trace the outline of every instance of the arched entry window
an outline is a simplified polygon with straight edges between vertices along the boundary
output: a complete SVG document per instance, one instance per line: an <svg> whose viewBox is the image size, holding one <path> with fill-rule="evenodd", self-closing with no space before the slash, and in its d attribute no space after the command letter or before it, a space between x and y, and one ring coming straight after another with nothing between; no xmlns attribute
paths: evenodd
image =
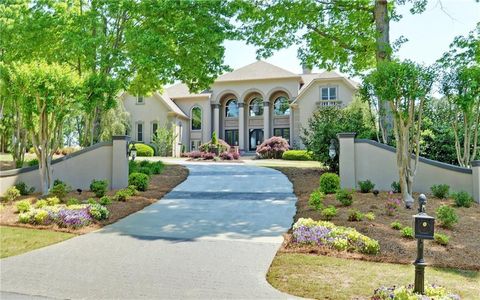
<svg viewBox="0 0 480 300"><path fill-rule="evenodd" d="M286 116L290 115L290 111L289 102L287 98L283 96L279 96L274 102L274 114L280 116Z"/></svg>
<svg viewBox="0 0 480 300"><path fill-rule="evenodd" d="M231 99L227 101L226 106L226 117L229 117L234 118L238 117L239 112L238 111L238 107L237 100L235 99Z"/></svg>
<svg viewBox="0 0 480 300"><path fill-rule="evenodd" d="M202 112L200 107L197 106L192 108L191 117L191 129L194 130L201 130L202 124Z"/></svg>
<svg viewBox="0 0 480 300"><path fill-rule="evenodd" d="M263 102L261 98L255 98L250 102L249 107L249 116L262 116L263 114Z"/></svg>

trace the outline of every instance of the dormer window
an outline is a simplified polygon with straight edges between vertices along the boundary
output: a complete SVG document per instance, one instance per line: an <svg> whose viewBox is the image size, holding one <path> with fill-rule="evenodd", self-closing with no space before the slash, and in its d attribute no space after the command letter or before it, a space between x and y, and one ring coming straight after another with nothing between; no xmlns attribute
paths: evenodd
<svg viewBox="0 0 480 300"><path fill-rule="evenodd" d="M335 87L322 87L321 90L321 100L325 101L332 100L337 100L337 88Z"/></svg>
<svg viewBox="0 0 480 300"><path fill-rule="evenodd" d="M137 95L136 102L136 104L142 104L146 103L144 101L144 96L142 95Z"/></svg>

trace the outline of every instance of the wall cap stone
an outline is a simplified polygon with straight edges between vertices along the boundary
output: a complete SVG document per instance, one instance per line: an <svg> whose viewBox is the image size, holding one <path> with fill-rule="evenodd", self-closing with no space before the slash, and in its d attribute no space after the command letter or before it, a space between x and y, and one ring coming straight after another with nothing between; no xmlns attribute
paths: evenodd
<svg viewBox="0 0 480 300"><path fill-rule="evenodd" d="M130 136L124 135L114 135L113 137L112 135L112 140L124 140L128 141L130 140Z"/></svg>
<svg viewBox="0 0 480 300"><path fill-rule="evenodd" d="M101 147L108 146L112 146L112 142L101 142L91 146L72 153L57 159L52 160L51 164L53 165L55 164L69 159L84 153L92 151ZM37 166L29 166L31 167L26 167L22 168L3 171L0 173L0 177L7 177L23 173L29 172L34 170L38 170L40 168Z"/></svg>
<svg viewBox="0 0 480 300"><path fill-rule="evenodd" d="M349 132L345 133L341 133L337 134L337 138L354 138L356 135L356 133L354 132L347 133Z"/></svg>
<svg viewBox="0 0 480 300"><path fill-rule="evenodd" d="M454 171L461 173L472 174L472 170L471 169L453 165L433 160L422 157L419 157L419 161L430 165L449 170ZM367 139L355 139L354 143L366 143L386 150L391 152L396 153L396 148L395 148L391 146ZM414 158L414 155L412 155L412 158Z"/></svg>
<svg viewBox="0 0 480 300"><path fill-rule="evenodd" d="M473 168L474 167L480 167L480 160L476 160L471 162Z"/></svg>

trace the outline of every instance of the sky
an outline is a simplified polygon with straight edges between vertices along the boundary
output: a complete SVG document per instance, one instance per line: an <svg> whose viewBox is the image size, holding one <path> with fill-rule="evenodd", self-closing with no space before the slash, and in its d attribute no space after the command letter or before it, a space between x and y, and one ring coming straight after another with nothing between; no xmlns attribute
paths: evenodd
<svg viewBox="0 0 480 300"><path fill-rule="evenodd" d="M473 0L429 0L426 11L421 14L413 15L408 11L410 5L400 6L398 12L404 17L398 22L391 22L390 41L394 41L402 35L409 40L401 46L396 55L402 59L409 59L419 63L432 64L447 50L454 37L461 35L466 35L475 28L476 24L480 21L480 4ZM226 48L225 59L226 64L235 69L256 61L256 48L241 41L228 41L224 43ZM297 47L291 47L277 52L265 61L296 73L301 73L301 64L297 57ZM314 73L320 70L314 68Z"/></svg>

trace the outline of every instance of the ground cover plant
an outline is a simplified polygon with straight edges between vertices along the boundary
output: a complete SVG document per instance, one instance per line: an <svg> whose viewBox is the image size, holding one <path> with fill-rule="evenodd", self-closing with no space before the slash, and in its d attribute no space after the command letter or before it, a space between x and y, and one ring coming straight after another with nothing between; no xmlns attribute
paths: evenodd
<svg viewBox="0 0 480 300"><path fill-rule="evenodd" d="M289 151L285 151L282 155L282 159L287 160L297 160L304 161L313 160L312 153L306 150L287 150Z"/></svg>
<svg viewBox="0 0 480 300"><path fill-rule="evenodd" d="M412 224L412 215L416 213L417 208L407 209L400 205L391 217L384 206L388 199L398 199L398 195L382 191L376 196L371 193L354 193L355 200L350 207L345 207L331 194L326 194L322 202L324 208L334 206L338 212L332 220L336 226L354 227L359 232L379 242L380 246L380 251L377 255L369 256L358 253L333 252L315 247L291 247L292 233L288 233L280 253L312 253L354 258L372 261L410 264L415 260L416 252L416 240L403 238L399 230ZM473 203L470 208L460 207L454 207L454 198L441 199L429 197L426 208L428 214L436 217L436 233L440 230L451 238L445 247L432 240L425 241L425 258L430 265L434 266L476 270L480 270L480 254L478 250L478 241L471 236L478 236L480 205ZM300 218L311 218L315 220L325 220L322 211L318 211L311 207L308 202L311 193L318 189L318 179L324 171L318 168L274 167L286 175L293 184L294 192L298 199L296 204L297 210L294 221ZM454 210L459 218L459 222L450 228L441 229L442 222L436 210L444 204ZM349 209L356 209L360 212L371 212L375 214L375 220L365 220L354 222L348 221ZM418 194L414 193L415 198L418 198Z"/></svg>
<svg viewBox="0 0 480 300"><path fill-rule="evenodd" d="M413 284L410 284L406 286L397 286L387 287L383 286L379 288L375 289L371 299L374 300L383 300L392 299L397 300L406 299L439 300L456 300L460 298L459 295L454 294L449 291L445 288L441 286L427 284L425 287L425 291L424 295L419 294L414 292L414 288Z"/></svg>
<svg viewBox="0 0 480 300"><path fill-rule="evenodd" d="M359 181L358 184L362 193L368 193L374 189L375 185L374 183L367 179L368 180L363 181Z"/></svg>
<svg viewBox="0 0 480 300"><path fill-rule="evenodd" d="M155 202L186 178L189 170L182 166L157 164L161 166L161 174L151 174L147 191L138 191L132 186L119 190L107 191L105 196L98 199L93 191L82 191L79 195L78 191L69 191L60 204L60 198L50 197L41 199L38 193L19 197L17 201L6 203L4 209L0 211L0 225L43 229L81 234L93 231L112 223ZM21 212L16 211L18 206ZM57 184L62 183L57 180Z"/></svg>

